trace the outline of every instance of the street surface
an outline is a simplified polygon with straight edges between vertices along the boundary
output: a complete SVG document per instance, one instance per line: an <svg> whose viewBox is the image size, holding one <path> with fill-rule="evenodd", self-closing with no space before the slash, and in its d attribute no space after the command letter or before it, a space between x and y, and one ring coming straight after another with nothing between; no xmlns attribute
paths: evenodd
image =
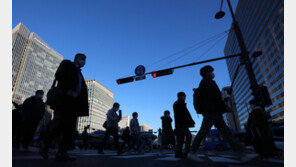
<svg viewBox="0 0 296 167"><path fill-rule="evenodd" d="M256 158L246 163L243 163L237 159L234 153L229 151L218 152L210 151L200 151L198 155L205 161L201 162L195 162L191 160L185 159L180 159L174 158L174 155L172 151L164 151L164 156L158 156L158 150L154 150L150 153L146 153L143 155L126 155L117 156L116 151L106 150L104 155L99 155L96 150L82 150L76 149L69 151L69 155L76 157L76 161L56 161L54 158L55 150L50 150L49 154L51 158L44 160L38 153L38 148L34 148L30 147L31 152L27 153L20 151L13 151L12 156L12 167L58 167L67 166L71 167L90 166L109 167L113 166L120 167L184 167L228 167L283 167L284 165L283 160L270 159L268 160L261 160ZM247 156L252 156L255 154L250 152Z"/></svg>

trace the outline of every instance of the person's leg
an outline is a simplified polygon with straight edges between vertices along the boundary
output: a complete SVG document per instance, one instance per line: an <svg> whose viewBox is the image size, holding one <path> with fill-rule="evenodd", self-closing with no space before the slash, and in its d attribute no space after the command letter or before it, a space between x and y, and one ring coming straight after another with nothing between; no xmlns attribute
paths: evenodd
<svg viewBox="0 0 296 167"><path fill-rule="evenodd" d="M63 156L67 155L67 152L73 144L74 143L74 139L75 131L76 127L77 117L73 116L68 116L63 118L64 124L62 133L63 135L62 140L59 146L59 150L58 153L59 153Z"/></svg>
<svg viewBox="0 0 296 167"><path fill-rule="evenodd" d="M182 155L182 149L184 141L185 136L184 129L185 128L178 128L176 129L177 135L177 148L175 154L176 155Z"/></svg>
<svg viewBox="0 0 296 167"><path fill-rule="evenodd" d="M54 117L54 118L48 125L45 131L42 139L40 143L40 145L39 152L44 159L48 158L47 151L48 153L48 149L53 139L60 135L62 133L63 125L64 127L64 122L61 115L58 111L56 111Z"/></svg>
<svg viewBox="0 0 296 167"><path fill-rule="evenodd" d="M198 149L201 142L209 132L213 124L214 118L212 118L212 114L210 113L202 115L204 116L203 119L201 127L198 133L195 137L191 147L191 153L195 154Z"/></svg>
<svg viewBox="0 0 296 167"><path fill-rule="evenodd" d="M134 148L135 141L134 140L134 136L132 133L131 137L128 149L127 150L128 152L132 151L130 150Z"/></svg>
<svg viewBox="0 0 296 167"><path fill-rule="evenodd" d="M102 141L99 145L99 149L98 150L99 153L103 154L103 150L107 140L109 139L110 135L110 129L108 126L106 129L105 135Z"/></svg>
<svg viewBox="0 0 296 167"><path fill-rule="evenodd" d="M119 144L118 133L118 129L116 128L112 128L112 135L114 140L115 148L116 148L118 153L122 152L121 151L121 148Z"/></svg>
<svg viewBox="0 0 296 167"><path fill-rule="evenodd" d="M142 147L143 143L139 140L141 140L141 138L140 134L138 134L134 137L136 137L135 141L136 140L137 151L140 153L142 151Z"/></svg>
<svg viewBox="0 0 296 167"><path fill-rule="evenodd" d="M192 138L191 132L190 132L189 128L184 129L185 131L186 140L185 143L185 154L187 155L190 151L190 146Z"/></svg>
<svg viewBox="0 0 296 167"><path fill-rule="evenodd" d="M22 126L22 132L21 143L22 147L24 150L28 149L29 141L30 136L29 138L29 136L31 127L30 125L30 121L24 120Z"/></svg>
<svg viewBox="0 0 296 167"><path fill-rule="evenodd" d="M232 133L229 128L226 124L224 120L222 115L217 115L217 118L214 124L219 131L222 135L226 141L228 141L234 151L241 153L243 149L241 148L239 144L235 139Z"/></svg>

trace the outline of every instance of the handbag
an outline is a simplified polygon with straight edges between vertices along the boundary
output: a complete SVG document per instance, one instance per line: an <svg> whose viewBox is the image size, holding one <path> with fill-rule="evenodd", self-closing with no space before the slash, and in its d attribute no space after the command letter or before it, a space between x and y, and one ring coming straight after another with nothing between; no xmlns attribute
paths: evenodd
<svg viewBox="0 0 296 167"><path fill-rule="evenodd" d="M61 106L63 104L64 94L61 88L56 87L55 85L57 81L57 79L55 78L52 85L50 90L48 91L47 96L46 104L50 106L51 109L55 110Z"/></svg>

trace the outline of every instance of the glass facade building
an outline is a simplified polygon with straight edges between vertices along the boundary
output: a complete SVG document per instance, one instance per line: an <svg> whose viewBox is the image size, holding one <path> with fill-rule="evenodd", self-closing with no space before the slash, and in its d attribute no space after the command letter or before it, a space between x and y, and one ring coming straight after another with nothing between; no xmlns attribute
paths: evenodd
<svg viewBox="0 0 296 167"><path fill-rule="evenodd" d="M256 1L240 0L238 3L235 14L236 19L238 22L247 48L250 53L250 57L255 75L258 83L267 86L271 99L273 104L265 109L271 116L273 121L283 120L284 108L284 0L264 0ZM233 85L233 92L240 123L242 127L246 122L248 118L248 107L247 103L252 99L249 80L244 66L242 65L239 71L236 79ZM240 49L233 29L228 37L224 51L225 56L236 54L240 53ZM239 64L239 58L235 58L227 59L226 61L231 80L233 80L236 68ZM251 54L255 51L262 51L264 54L256 58L251 58Z"/></svg>
<svg viewBox="0 0 296 167"><path fill-rule="evenodd" d="M86 83L88 91L89 112L89 116L81 117L78 118L78 122L77 128L78 132L83 132L84 128L85 127L89 125L90 127L89 131L90 133L98 130L106 130L103 128L103 124L105 121L107 116L106 115L108 110L112 108L113 104L113 93L97 81L95 80L87 80L86 78Z"/></svg>
<svg viewBox="0 0 296 167"><path fill-rule="evenodd" d="M35 90L42 89L46 95L50 88L54 79L54 75L59 65L63 58L60 54L55 51L33 32L32 32L28 38L25 48L21 56L21 52L13 55L13 59L18 59L18 57L22 57L22 61L19 64L19 68L16 73L17 75L13 92L13 101L16 101L17 103L21 103L27 98L35 94ZM13 46L17 46L16 42Z"/></svg>

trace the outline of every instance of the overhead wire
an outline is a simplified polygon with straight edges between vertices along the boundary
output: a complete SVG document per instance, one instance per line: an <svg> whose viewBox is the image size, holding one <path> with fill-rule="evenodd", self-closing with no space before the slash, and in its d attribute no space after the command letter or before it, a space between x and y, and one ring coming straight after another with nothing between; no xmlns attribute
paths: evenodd
<svg viewBox="0 0 296 167"><path fill-rule="evenodd" d="M189 51L187 53L183 54L184 55L179 57L183 57L185 54L185 56L203 46L204 46L212 41L217 39L222 35L228 34L229 33L231 29L229 29L227 30L212 36L211 37L206 39L202 41L200 41L190 46L178 51L163 58L150 64L151 65L146 66L146 68L150 67L170 58L177 55L182 53L183 52ZM134 73L130 73L125 76L128 76L132 74ZM190 51L188 50L193 49ZM195 48L196 47L198 48Z"/></svg>
<svg viewBox="0 0 296 167"><path fill-rule="evenodd" d="M192 53L203 46L209 44L207 43L203 45L193 49L193 50L190 51L184 54L169 62L164 65L161 66L156 69L162 68L182 58L190 54L191 53ZM211 50L214 46L228 35L229 34L226 34L219 39L202 54L200 55L198 59L199 59Z"/></svg>

